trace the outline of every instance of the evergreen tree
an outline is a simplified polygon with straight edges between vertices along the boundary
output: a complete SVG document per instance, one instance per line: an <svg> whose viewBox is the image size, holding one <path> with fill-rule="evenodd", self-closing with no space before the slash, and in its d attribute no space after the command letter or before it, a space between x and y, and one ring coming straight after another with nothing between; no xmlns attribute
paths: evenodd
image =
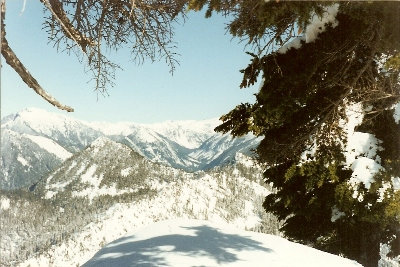
<svg viewBox="0 0 400 267"><path fill-rule="evenodd" d="M223 122L216 130L240 136L250 132L264 137L257 149L259 160L268 166L265 172L266 183L272 183L276 191L267 197L264 203L265 210L272 212L284 221L282 231L290 238L336 254L340 254L360 262L365 266L378 266L380 244L389 244L391 248L390 256L400 255L400 189L398 185L400 174L400 127L394 116L394 105L400 101L399 71L400 67L400 2L338 2L228 1L219 1L191 0L188 8L199 10L207 5L207 17L215 11L230 15L234 18L228 27L232 35L246 39L255 50L250 65L242 71L244 76L241 88L255 84L262 76L263 82L254 104L243 103L221 118ZM363 119L355 129L368 139L371 146L358 153L352 150L348 139L354 137L353 128L349 119L349 113L354 113Z"/></svg>

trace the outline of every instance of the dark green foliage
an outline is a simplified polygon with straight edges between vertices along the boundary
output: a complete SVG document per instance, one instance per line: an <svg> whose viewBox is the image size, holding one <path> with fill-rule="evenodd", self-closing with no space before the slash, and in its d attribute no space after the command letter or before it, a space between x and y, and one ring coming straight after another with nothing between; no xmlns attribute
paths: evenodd
<svg viewBox="0 0 400 267"><path fill-rule="evenodd" d="M380 177L376 177L377 182L367 191L364 186L358 189L364 193L363 201L359 201L352 196L353 192L347 182L353 172L339 163L329 163L321 159L299 165L293 164L284 164L267 170L265 174L269 182L273 183L278 193L269 195L264 202L264 207L285 222L281 230L290 238L326 251L338 254L343 254L350 258L358 260L366 266L376 266L379 259L379 246L381 242L391 244L394 255L398 255L398 238L393 240L393 234L398 232L399 222L398 217L400 209L399 192L394 193L391 188L386 192L392 196L379 203L377 190L383 185ZM336 219L332 221L334 209L344 213Z"/></svg>
<svg viewBox="0 0 400 267"><path fill-rule="evenodd" d="M241 71L243 75L242 87L253 86L262 75L263 82L254 104L242 103L220 119L224 122L215 130L239 136L251 132L264 138L257 149L259 160L269 166L265 172L266 181L273 184L276 191L267 197L264 203L266 210L274 213L284 224L281 230L290 238L321 249L355 259L366 266L378 266L380 244L391 244L391 256L400 255L400 212L399 191L394 188L392 179L400 176L400 125L393 120L393 105L400 101L399 67L400 35L400 2L338 2L337 26L328 25L315 41L307 43L303 40L299 49L292 48L282 54L275 50L292 37L296 28L300 34L310 22L310 14L322 15L324 6L333 4L328 2L236 1L192 1L202 5L208 4L210 10L223 11L234 16L229 28L233 35L248 39L249 43L259 48L256 54L250 53L252 59L248 67ZM343 125L347 118L346 110L354 103L362 104L364 116L363 123L356 130L374 135L381 143L382 150L378 151L382 169L375 177L369 189L362 184L351 184L352 170L345 162L344 152L347 135ZM312 147L316 153L309 153L307 161L300 156ZM267 49L259 43L264 38Z"/></svg>
<svg viewBox="0 0 400 267"><path fill-rule="evenodd" d="M263 73L264 83L259 93L255 104L242 104L221 119L225 122L215 130L224 132L231 131L233 135L239 136L251 131L257 135L264 135L268 141L268 146L259 146L259 152L269 161L282 160L302 152L309 143L312 135L327 142L340 136L338 121L345 118L344 108L347 103L353 103L362 102L366 105L373 105L376 111L393 104L399 99L399 85L395 82L399 72L395 69L382 73L378 73L377 63L373 60L388 52L386 42L382 43L382 25L376 25L383 15L373 10L383 9L368 3L376 23L371 25L355 17L339 13L337 17L340 26L334 28L330 28L314 42L303 45L301 49L291 49L285 54L274 53L266 55L260 58L254 55L251 64L243 70L244 78L241 86L245 87L254 84L260 72ZM395 5L398 9L384 6L386 10L398 10L399 5ZM385 99L385 101L374 102L374 99ZM392 50L396 48L396 43L392 43ZM325 129L328 123L329 128Z"/></svg>

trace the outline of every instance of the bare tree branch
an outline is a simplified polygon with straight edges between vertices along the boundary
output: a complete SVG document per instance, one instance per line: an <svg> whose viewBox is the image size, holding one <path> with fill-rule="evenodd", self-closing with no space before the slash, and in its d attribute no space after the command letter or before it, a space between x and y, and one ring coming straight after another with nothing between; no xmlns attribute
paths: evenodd
<svg viewBox="0 0 400 267"><path fill-rule="evenodd" d="M90 72L95 85L95 90L103 94L107 94L107 88L114 86L115 71L121 67L109 59L105 52L115 51L124 46L130 46L133 60L140 64L147 58L153 62L164 58L172 73L178 63L172 50L176 48L173 38L173 22L177 22L177 15L181 13L185 17L184 10L187 0L93 0L89 1L81 0L39 0L45 7L46 14L44 18L43 28L49 35L49 40L56 48L69 53L74 52L81 62L85 63L86 71ZM38 83L23 65L9 46L5 36L4 21L2 21L2 42L4 47L2 53L7 63L18 73L25 83L53 105L72 112L72 109L59 103L40 87Z"/></svg>
<svg viewBox="0 0 400 267"><path fill-rule="evenodd" d="M74 109L68 106L62 104L44 90L39 84L35 78L34 78L20 61L13 51L9 46L5 35L6 35L4 19L5 15L5 1L1 1L1 53L5 59L7 64L13 68L19 75L24 82L38 94L47 101L51 104L62 110L65 110L73 113Z"/></svg>
<svg viewBox="0 0 400 267"><path fill-rule="evenodd" d="M87 37L79 31L75 29L71 22L67 16L63 9L62 3L57 0L40 0L46 7L54 16L61 26L66 37L72 40L79 45L83 52L86 53L86 49L89 44L91 46L95 45L94 41Z"/></svg>

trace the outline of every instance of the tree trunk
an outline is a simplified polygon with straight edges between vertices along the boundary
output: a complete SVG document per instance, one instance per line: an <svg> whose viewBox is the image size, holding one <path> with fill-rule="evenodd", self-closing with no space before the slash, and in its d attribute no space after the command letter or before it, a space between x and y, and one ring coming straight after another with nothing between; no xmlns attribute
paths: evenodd
<svg viewBox="0 0 400 267"><path fill-rule="evenodd" d="M380 243L377 234L371 234L367 232L361 236L360 245L360 254L359 263L363 265L365 267L377 267L380 257Z"/></svg>

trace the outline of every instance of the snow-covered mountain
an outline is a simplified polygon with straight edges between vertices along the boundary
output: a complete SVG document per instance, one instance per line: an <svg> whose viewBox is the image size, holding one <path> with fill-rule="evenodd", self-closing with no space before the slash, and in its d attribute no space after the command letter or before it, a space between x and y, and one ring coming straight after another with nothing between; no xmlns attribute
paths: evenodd
<svg viewBox="0 0 400 267"><path fill-rule="evenodd" d="M12 114L2 119L1 128L4 129L8 129L21 134L26 134L45 137L54 141L68 151L72 153L77 152L81 150L100 136L104 134L94 129L87 123L67 116L49 112L35 108L27 108L15 114Z"/></svg>
<svg viewBox="0 0 400 267"><path fill-rule="evenodd" d="M219 266L286 267L322 267L363 267L356 262L289 241L281 237L235 229L229 225L222 223L215 224L208 221L190 220L169 220L156 223L139 230L130 236L125 236L106 245L89 261L81 267L117 266L121 267L136 266L169 266L173 267L202 266Z"/></svg>
<svg viewBox="0 0 400 267"><path fill-rule="evenodd" d="M194 149L199 147L202 143L215 134L213 130L219 123L219 119L209 119L211 120L196 121L192 120L188 121L167 121L162 123L146 124L140 124L127 122L113 123L102 123L96 122L90 123L91 126L109 136L118 135L127 136L135 132L137 128L145 129L149 132L155 132L172 141L180 145L189 149Z"/></svg>
<svg viewBox="0 0 400 267"><path fill-rule="evenodd" d="M0 184L0 188L13 189L23 186L28 186L45 176L55 168L53 167L60 165L64 160L73 155L57 143L51 139L38 135L33 135L25 133L20 133L7 129L2 129L1 148L1 161Z"/></svg>
<svg viewBox="0 0 400 267"><path fill-rule="evenodd" d="M87 261L105 244L123 236L138 228L160 220L181 218L198 219L229 223L242 229L248 229L278 234L278 223L274 217L264 212L262 205L264 198L269 192L267 187L263 184L262 169L252 163L251 158L241 154L237 155L236 164L205 171L190 173L150 161L127 146L105 137L100 137L80 152L76 153L63 162L52 174L41 180L27 191L2 191L1 201L0 214L3 224L1 230L0 254L2 266L79 266Z"/></svg>
<svg viewBox="0 0 400 267"><path fill-rule="evenodd" d="M171 121L154 124L140 124L128 122L113 123L86 122L63 115L57 114L34 108L29 108L18 113L7 116L2 121L1 125L3 138L1 144L2 154L0 180L1 189L8 189L26 187L39 180L49 171L54 170L63 161L71 155L82 150L99 137L107 137L112 140L125 144L150 160L188 171L203 170L235 161L236 152L248 153L258 144L259 139L251 135L235 139L227 135L215 133L213 129L218 125L218 120L214 119L202 121Z"/></svg>

